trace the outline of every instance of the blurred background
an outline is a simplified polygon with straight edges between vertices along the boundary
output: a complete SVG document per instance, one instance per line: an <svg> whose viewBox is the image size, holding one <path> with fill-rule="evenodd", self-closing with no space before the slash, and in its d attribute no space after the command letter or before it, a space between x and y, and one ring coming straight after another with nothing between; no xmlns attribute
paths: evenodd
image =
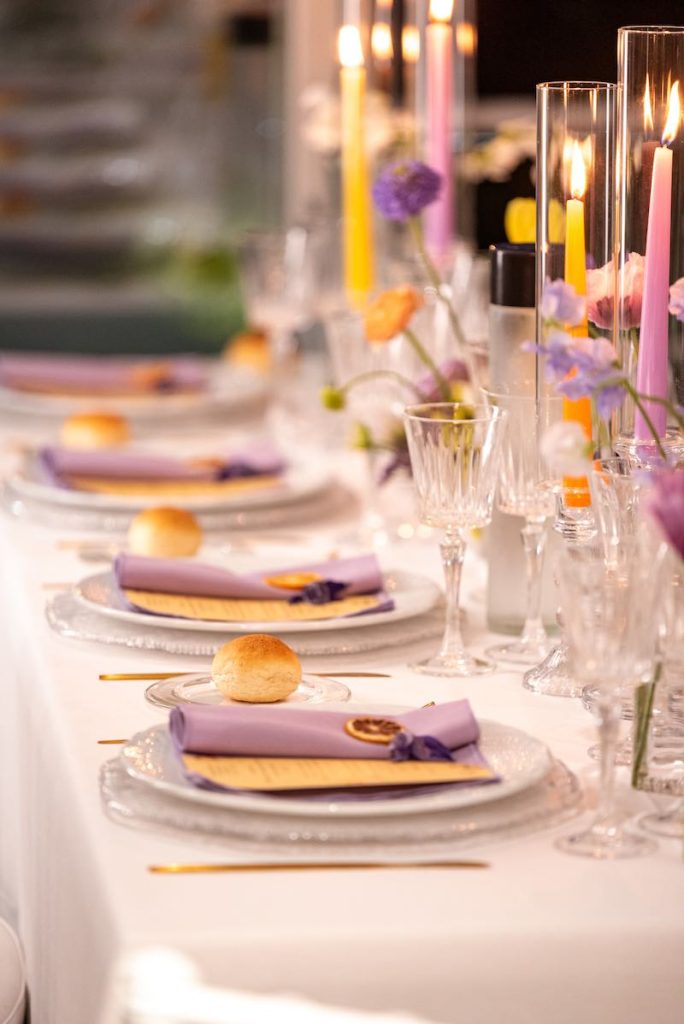
<svg viewBox="0 0 684 1024"><path fill-rule="evenodd" d="M238 266L248 230L296 226L320 277L306 287L334 294L339 231L339 110L337 91L336 33L342 18L342 0L2 0L0 20L0 348L127 352L217 351L245 324ZM615 80L617 55L605 44L622 24L676 21L678 5L669 0L605 2L582 0L552 6L542 0L461 0L456 6L456 46L460 53L458 92L462 115L455 118L453 144L459 183L459 234L474 253L506 238L505 212L510 199L534 196L534 89L537 81L575 77ZM416 60L427 0L363 0L372 33L365 46L369 76L368 143L376 168L394 154L414 151L415 112L422 90ZM513 241L528 241L528 215Z"/></svg>

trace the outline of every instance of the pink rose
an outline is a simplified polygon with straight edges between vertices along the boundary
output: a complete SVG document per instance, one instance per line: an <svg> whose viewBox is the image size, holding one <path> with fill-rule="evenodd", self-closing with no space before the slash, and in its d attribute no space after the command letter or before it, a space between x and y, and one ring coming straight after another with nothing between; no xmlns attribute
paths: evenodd
<svg viewBox="0 0 684 1024"><path fill-rule="evenodd" d="M599 328L612 329L615 303L614 286L614 265L612 259L601 268L587 271L587 318ZM622 268L622 329L637 328L640 324L643 287L644 265L644 257L633 251Z"/></svg>

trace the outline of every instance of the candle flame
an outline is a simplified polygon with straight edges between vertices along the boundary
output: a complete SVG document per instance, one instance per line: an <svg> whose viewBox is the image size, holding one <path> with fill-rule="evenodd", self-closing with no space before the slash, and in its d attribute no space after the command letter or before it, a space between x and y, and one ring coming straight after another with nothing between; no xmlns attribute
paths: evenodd
<svg viewBox="0 0 684 1024"><path fill-rule="evenodd" d="M360 34L358 28L352 25L344 25L339 29L338 40L338 53L340 62L343 67L359 67L363 66L363 54Z"/></svg>
<svg viewBox="0 0 684 1024"><path fill-rule="evenodd" d="M371 39L371 48L374 58L380 61L392 60L393 52L392 33L389 25L382 22L377 22L372 26Z"/></svg>
<svg viewBox="0 0 684 1024"><path fill-rule="evenodd" d="M675 139L679 126L681 112L680 109L679 86L679 81L675 81L671 88L668 106L667 118L662 138L662 145L670 145Z"/></svg>
<svg viewBox="0 0 684 1024"><path fill-rule="evenodd" d="M404 60L408 63L417 63L420 56L420 33L416 25L405 25L402 31L402 53Z"/></svg>
<svg viewBox="0 0 684 1024"><path fill-rule="evenodd" d="M468 58L475 54L477 46L477 31L475 27L472 23L466 21L457 23L456 30L456 44L458 51Z"/></svg>
<svg viewBox="0 0 684 1024"><path fill-rule="evenodd" d="M430 0L429 15L430 22L449 22L452 17L454 0Z"/></svg>
<svg viewBox="0 0 684 1024"><path fill-rule="evenodd" d="M649 77L647 72L644 93L644 131L653 131L654 124Z"/></svg>
<svg viewBox="0 0 684 1024"><path fill-rule="evenodd" d="M581 199L585 195L587 184L587 178L586 167L580 144L575 140L572 147L572 155L570 181L570 189L572 197L576 199Z"/></svg>

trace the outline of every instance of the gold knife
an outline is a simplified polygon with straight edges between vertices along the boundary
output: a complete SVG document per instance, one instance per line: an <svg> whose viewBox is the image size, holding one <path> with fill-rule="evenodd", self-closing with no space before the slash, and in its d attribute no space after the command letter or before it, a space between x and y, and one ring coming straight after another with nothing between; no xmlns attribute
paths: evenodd
<svg viewBox="0 0 684 1024"><path fill-rule="evenodd" d="M101 673L98 677L100 681L148 680L163 680L185 675L191 674L191 670L170 672L147 672L125 673ZM304 674L318 677L333 678L391 678L391 674L378 672L355 671L329 672L308 672Z"/></svg>
<svg viewBox="0 0 684 1024"><path fill-rule="evenodd" d="M446 860L423 862L337 862L319 863L301 862L281 863L275 862L247 864L243 863L173 863L148 865L148 872L158 874L234 873L282 871L386 869L443 868L481 869L490 867L490 862L479 860Z"/></svg>

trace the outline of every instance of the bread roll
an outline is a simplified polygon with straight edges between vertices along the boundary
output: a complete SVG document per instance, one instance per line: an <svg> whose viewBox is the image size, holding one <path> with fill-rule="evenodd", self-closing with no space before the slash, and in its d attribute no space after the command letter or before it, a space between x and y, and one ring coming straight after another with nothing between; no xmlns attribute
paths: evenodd
<svg viewBox="0 0 684 1024"><path fill-rule="evenodd" d="M143 510L136 515L129 526L127 541L128 550L133 554L170 558L194 556L202 544L203 537L202 530L195 517L186 510L170 507L156 507Z"/></svg>
<svg viewBox="0 0 684 1024"><path fill-rule="evenodd" d="M234 700L257 703L269 703L284 700L297 689L302 677L301 665L298 656L286 643L273 635L252 634L239 637L223 645L217 652L212 663L212 680L224 697Z"/></svg>
<svg viewBox="0 0 684 1024"><path fill-rule="evenodd" d="M130 431L127 421L122 416L112 413L93 413L73 414L65 420L61 429L60 440L63 446L70 448L89 449L114 447L124 445L130 441Z"/></svg>
<svg viewBox="0 0 684 1024"><path fill-rule="evenodd" d="M260 328L256 327L245 331L235 336L226 344L223 354L225 359L233 365L246 368L262 374L268 374L272 367L272 356L270 342L267 332Z"/></svg>

